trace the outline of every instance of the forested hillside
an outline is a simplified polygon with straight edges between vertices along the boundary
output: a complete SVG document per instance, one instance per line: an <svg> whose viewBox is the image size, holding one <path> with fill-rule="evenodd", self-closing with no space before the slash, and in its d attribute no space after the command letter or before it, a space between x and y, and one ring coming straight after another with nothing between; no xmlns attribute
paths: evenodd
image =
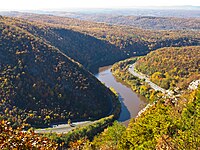
<svg viewBox="0 0 200 150"><path fill-rule="evenodd" d="M133 118L126 129L123 125L116 123L94 138L94 140L85 144L83 149L89 148L98 149L117 149L121 150L138 149L167 149L171 150L176 149L184 149L188 150L193 149L198 150L200 146L200 132L199 128L200 122L200 86L194 90L188 90L187 88L183 88L181 93L176 98L172 97L167 97L160 93L153 90L146 84L144 80L140 80L129 73L128 69L129 65L134 63L139 58L132 58L116 63L111 69L116 77L131 87L135 92L142 94L141 91L146 94L148 99L155 102L153 104L140 114L137 118ZM199 46L195 47L169 48L163 48L150 53L149 55L140 58L137 62L138 68L147 69L147 73L153 70L153 67L160 71L169 71L169 76L172 78L180 79L181 82L199 79ZM171 74L170 70L173 70L175 67L175 71ZM150 69L148 70L146 65L149 64ZM162 79L160 75L156 80ZM183 74L183 69L186 74Z"/></svg>
<svg viewBox="0 0 200 150"><path fill-rule="evenodd" d="M54 150L58 149L58 144L57 144L51 140L47 139L49 138L44 137L41 135L35 134L33 131L23 132L23 127L22 125L16 129L13 129L10 124L10 122L4 120L0 120L0 139L1 137L0 144L0 148L3 149L49 149Z"/></svg>
<svg viewBox="0 0 200 150"><path fill-rule="evenodd" d="M198 149L200 146L200 140L199 142L200 134L199 126L200 124L200 89L183 95L175 105L168 100L168 103L161 100L161 101L147 111L140 117L137 119L133 119L129 124L128 128L119 142L119 149L188 149L186 150L193 149Z"/></svg>
<svg viewBox="0 0 200 150"><path fill-rule="evenodd" d="M68 56L72 58L80 63L86 68L93 72L97 72L99 67L112 64L117 61L118 61L127 57L125 53L115 46L106 41L103 41L85 34L83 34L79 32L64 28L61 26L55 26L57 27L47 24L49 25L42 23L29 22L22 20L18 20L14 18L10 21L10 23L19 27L29 32L35 36L40 38L44 40L51 45L59 49ZM15 20L17 21L12 21Z"/></svg>
<svg viewBox="0 0 200 150"><path fill-rule="evenodd" d="M32 34L29 30L24 30L28 23L30 29L38 29L41 28L41 32L43 32L43 27L37 26L39 27L33 26L29 23L17 19L13 19L5 17L1 17L0 20L0 94L1 103L0 101L0 119L6 119L15 126L19 125L23 122L29 123L33 126L46 126L52 124L52 123L65 122L69 119L95 119L107 116L112 107L112 93L92 75L84 69L84 67L64 54L58 49L48 43L43 39Z"/></svg>
<svg viewBox="0 0 200 150"><path fill-rule="evenodd" d="M149 75L151 80L162 87L166 89L172 88L173 89L178 87L180 89L184 89L188 88L189 83L200 78L200 47L198 46L193 46L189 47L178 47L162 48L152 52L147 55L147 56L143 57L138 61L137 62L136 66L137 70L145 74Z"/></svg>
<svg viewBox="0 0 200 150"><path fill-rule="evenodd" d="M81 32L86 33L95 37L103 39L108 41L113 44L114 44L119 47L122 48L130 49L130 47L135 50L135 49L134 45L139 44L144 44L140 46L147 46L147 48L151 48L156 49L159 47L176 45L178 46L195 44L194 42L199 42L199 34L198 36L199 31L178 30L172 31L171 30L165 31L160 31L146 30L134 27L126 26L121 26L111 25L103 23L97 23L89 21L84 21L76 19L47 15L27 14L29 13L21 14L21 13L16 16L23 18L34 21L41 22L45 22L51 24L57 25L61 25L64 27L68 28ZM198 26L198 20L195 21L197 22L195 26ZM185 21L187 20L182 19ZM190 39L191 41L188 40Z"/></svg>
<svg viewBox="0 0 200 150"><path fill-rule="evenodd" d="M92 143L84 139L71 143L71 147L75 149L77 148L84 149L114 149L119 150L142 149L153 150L155 149L160 150L167 149L171 150L176 149L192 150L190 149L198 150L200 146L200 140L199 142L200 134L199 126L200 124L200 87L198 89L192 92L186 93L180 97L178 102L174 103L169 99L161 99L154 105L147 110L147 111L137 118L133 118L126 129L122 124L116 122L111 126L106 129L102 133L95 137Z"/></svg>
<svg viewBox="0 0 200 150"><path fill-rule="evenodd" d="M200 88L193 90L187 90L189 83L200 78L200 45L200 31L186 30L175 30L161 31L147 30L126 26L119 26L102 23L98 23L56 16L19 13L18 18L0 17L0 131L0 135L4 141L0 139L0 144L0 148L9 148L14 145L7 147L3 147L1 144L18 142L17 143L27 146L25 149L44 147L56 148L58 145L50 140L35 134L34 132L22 132L22 126L26 124L35 127L45 127L54 124L66 123L69 118L73 121L85 120L102 119L87 126L80 127L65 134L51 134L44 135L69 148L76 149L167 149L198 149L200 146L200 132L199 128L200 122ZM132 119L129 124L128 129L116 122L102 133L96 134L102 131L118 117L120 110L120 103L115 101L119 96L113 89L113 93L94 77L87 69L94 73L98 70L98 67L111 64L119 60L135 56L148 54L147 56L132 58L119 62L113 66L112 70L114 75L130 86L134 90L149 99L153 104L143 113L137 118ZM154 90L143 80L133 76L128 70L129 65L136 62L137 70L149 76L152 81L166 89L181 89L176 98L172 97L168 97L163 93ZM32 143L29 145L24 145L27 143ZM34 147L33 143L37 143Z"/></svg>
<svg viewBox="0 0 200 150"><path fill-rule="evenodd" d="M52 44L60 49L74 59L80 62L86 67L95 73L95 68L113 63L121 59L124 59L133 56L144 55L148 53L153 50L163 47L178 46L183 46L200 45L200 32L191 30L174 30L162 31L146 30L128 26L121 26L111 25L103 23L98 23L63 17L54 16L48 15L43 15L23 13L16 13L15 16L39 23L45 24L45 26L50 27L49 31L44 33L34 31L33 33L38 35L42 37L48 41ZM57 38L53 38L49 34L55 34ZM66 43L65 40L71 38L70 43ZM104 42L96 40L98 39L103 40ZM71 48L67 50L66 46ZM75 31L77 32L72 32L71 30ZM95 53L91 53L94 51L95 49ZM89 37L91 36L96 38Z"/></svg>
<svg viewBox="0 0 200 150"><path fill-rule="evenodd" d="M198 18L182 18L168 17L164 17L144 16L126 16L122 15L102 14L88 14L70 13L68 14L70 15L66 14L66 17L71 17L77 18L83 20L98 22L102 22L110 24L120 25L131 26L137 27L145 29L162 30L200 30L200 19ZM55 13L55 15L61 15L62 13L60 14ZM63 12L63 17L65 15Z"/></svg>

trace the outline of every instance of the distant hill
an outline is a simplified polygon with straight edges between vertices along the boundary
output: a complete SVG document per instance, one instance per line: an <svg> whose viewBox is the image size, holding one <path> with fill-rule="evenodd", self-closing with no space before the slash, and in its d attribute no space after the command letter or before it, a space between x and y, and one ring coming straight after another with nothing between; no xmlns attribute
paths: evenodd
<svg viewBox="0 0 200 150"><path fill-rule="evenodd" d="M112 105L112 93L103 85L81 65L67 56L44 39L36 35L40 33L42 35L46 31L50 32L50 34L56 34L51 32L52 30L45 26L32 24L23 20L4 17L0 17L0 100L1 98L0 107L0 119L4 118L16 125L25 122L38 127L50 125L51 123L65 122L69 119L76 120L93 118L96 119L106 116L110 112ZM70 39L65 39L66 42L70 42Z"/></svg>
<svg viewBox="0 0 200 150"><path fill-rule="evenodd" d="M166 89L170 88L174 88L178 87L179 88L184 89L188 88L189 83L193 81L194 80L200 79L200 46L196 46L192 47L178 47L162 48L157 50L150 53L146 56L137 61L136 68L141 72L150 76L151 80L162 87Z"/></svg>
<svg viewBox="0 0 200 150"><path fill-rule="evenodd" d="M200 18L181 18L169 17L165 17L145 16L125 16L121 15L101 14L79 14L73 13L75 14L67 15L65 16L71 17L78 18L78 19L91 21L108 23L109 24L122 25L138 27L144 29L163 30L200 30Z"/></svg>
<svg viewBox="0 0 200 150"><path fill-rule="evenodd" d="M99 15L108 15L127 16L142 16L161 17L168 17L187 18L200 18L199 9L200 11L200 6L175 6L169 7L171 6L167 7L131 7L127 8L105 9L98 9L72 10L52 11L54 12L48 11L39 12L41 13L52 14L61 16L70 17L76 18L77 17L89 15L94 15L92 16Z"/></svg>
<svg viewBox="0 0 200 150"><path fill-rule="evenodd" d="M119 60L134 56L143 55L147 54L151 51L162 47L179 46L183 46L200 45L200 31L198 30L146 30L129 26L121 26L113 25L102 23L97 23L89 21L84 21L76 19L55 16L49 15L43 15L24 13L15 12L14 15L15 17L19 17L45 25L49 31L44 34L42 32L30 31L32 33L43 38L52 44L60 49L74 59L80 62L87 68L94 72L95 68L97 69L100 66L111 64ZM65 42L65 38L71 39L71 41L67 43ZM53 33L57 37L55 38L51 38L55 36L49 36ZM66 46L71 48L67 50ZM95 50L95 54L91 52Z"/></svg>

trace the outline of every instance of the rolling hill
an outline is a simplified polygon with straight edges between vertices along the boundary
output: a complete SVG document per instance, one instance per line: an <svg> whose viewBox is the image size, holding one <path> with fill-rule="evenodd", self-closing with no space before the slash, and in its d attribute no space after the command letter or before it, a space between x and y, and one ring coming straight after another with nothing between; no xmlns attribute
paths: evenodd
<svg viewBox="0 0 200 150"><path fill-rule="evenodd" d="M106 41L115 47L116 49L115 53L112 48L112 50L108 50L112 55L112 57L116 57L120 54L122 59L127 58L133 56L144 55L148 53L153 50L164 47L177 46L191 46L200 44L200 31L198 30L149 30L128 26L111 25L104 23L99 23L88 21L86 21L64 17L61 17L50 15L33 14L27 13L16 13L15 16L39 23L44 23L48 26L52 26L54 27L68 29L94 37L101 40ZM181 21L187 22L187 20L182 19ZM121 50L119 53L119 49ZM198 20L197 23L198 26Z"/></svg>
<svg viewBox="0 0 200 150"><path fill-rule="evenodd" d="M139 71L150 76L151 80L162 87L166 89L172 88L176 88L177 87L181 89L185 89L188 87L189 83L200 78L200 47L198 46L191 46L187 47L178 47L162 48L157 50L150 53L146 56L137 61L136 67L138 71Z"/></svg>
<svg viewBox="0 0 200 150"><path fill-rule="evenodd" d="M43 127L56 123L67 122L68 118L74 121L88 119L97 119L108 115L112 109L112 102L114 95L89 72L85 68L94 72L100 67L128 57L150 53L146 56L141 58L136 66L138 70L150 76L152 80L166 89L178 87L185 90L189 83L193 80L199 79L199 46L189 46L191 45L200 45L199 31L191 31L187 30L175 31L156 31L140 29L132 27L111 25L102 23L97 23L68 18L45 15L23 14L19 16L25 19L4 17L0 16L0 120L5 119L15 127L25 122L34 127ZM98 149L104 148L123 149L163 149L195 149L199 147L199 110L200 90L199 88L194 91L186 91L182 96L178 97L179 101L175 101L159 97L159 100L151 107L137 118L130 121L128 129L116 123L113 127L110 127L96 137L93 142L85 142L86 138L75 141L75 146L79 144ZM8 139L4 127L9 128L14 135L22 132L17 130L13 130L5 123L1 121L3 134ZM89 127L81 131L83 135L93 127ZM64 137L52 135L58 141ZM29 142L30 133L26 133L22 136L28 136L27 142ZM32 135L38 140L43 140L43 138ZM80 137L79 131L74 133ZM97 122L97 129L101 125ZM14 139L19 139L15 135ZM52 143L47 141L47 145ZM131 81L136 78L130 78Z"/></svg>
<svg viewBox="0 0 200 150"><path fill-rule="evenodd" d="M86 145L83 149L89 148L98 149L107 149L108 147L114 149L123 149L127 150L132 149L156 149L160 150L167 149L198 149L200 146L200 132L199 128L200 122L200 85L199 85L192 89L188 89L188 83L200 79L199 73L200 63L200 46L190 46L188 47L178 47L162 48L150 53L146 56L138 58L133 58L118 62L112 68L116 77L127 84L138 93L143 92L147 94L148 100L153 100L149 107L147 105L146 109L135 118L131 119L127 128L126 128L121 124L116 122L116 123L94 138L94 139L91 143ZM129 65L135 63L135 60L137 69L142 72L149 75L154 82L162 87L166 82L170 88L181 88L181 92L177 93L175 92L176 97L170 96L164 96L160 93L153 90L142 80L139 80L131 74L130 74L128 69Z"/></svg>
<svg viewBox="0 0 200 150"><path fill-rule="evenodd" d="M29 32L35 36L40 38L44 40L49 44L54 46L59 49L68 56L72 58L80 63L86 68L90 70L92 72L97 72L99 67L108 65L112 64L117 61L118 61L127 57L125 53L115 46L106 41L100 40L96 38L86 34L71 30L72 29L67 29L61 26L55 26L48 24L34 22L30 22L23 20L17 21L17 20L18 19L14 18L10 21L10 23L19 27ZM12 21L12 20L16 20L16 21Z"/></svg>
<svg viewBox="0 0 200 150"><path fill-rule="evenodd" d="M84 20L105 23L117 25L121 25L137 27L144 29L163 30L200 30L200 19L198 18L191 18L193 17L187 18L165 17L145 16L146 15L140 16L142 15L134 16L130 15L126 16L122 15L100 14L87 14L71 13L65 14L67 15L60 13L52 13L50 14L61 16L70 17L79 19Z"/></svg>
<svg viewBox="0 0 200 150"><path fill-rule="evenodd" d="M1 98L0 107L0 119L6 119L16 126L17 125L25 122L38 127L50 125L51 123L65 122L69 119L75 120L88 119L97 119L108 115L112 107L112 93L81 65L67 56L57 48L56 48L43 38L36 36L37 33L33 34L30 32L43 32L44 26L36 26L22 20L5 17L0 17L0 100ZM67 39L65 39L66 42L71 42Z"/></svg>

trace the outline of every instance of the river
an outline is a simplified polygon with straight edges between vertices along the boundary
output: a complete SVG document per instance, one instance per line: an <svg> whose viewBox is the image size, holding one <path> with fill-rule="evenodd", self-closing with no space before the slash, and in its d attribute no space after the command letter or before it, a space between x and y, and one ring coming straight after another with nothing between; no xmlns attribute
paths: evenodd
<svg viewBox="0 0 200 150"><path fill-rule="evenodd" d="M112 66L106 66L108 67L103 67L99 69L99 73L95 75L98 79L108 87L112 87L118 92L120 101L122 106L120 116L118 120L118 121L123 123L123 124L127 125L130 119L136 117L139 111L144 108L147 104L147 102L146 98L134 92L128 87L117 81L110 71L111 67Z"/></svg>
<svg viewBox="0 0 200 150"><path fill-rule="evenodd" d="M112 87L118 92L120 101L122 106L120 116L118 120L120 122L127 126L130 119L136 117L139 111L144 108L147 104L146 98L142 96L141 96L134 92L128 87L117 81L116 80L114 76L112 74L110 70L111 66L106 66L108 67L103 67L99 69L99 73L95 75L96 77L108 87ZM44 129L38 129L34 131L37 133L51 133L49 132L63 133L68 132L75 128L76 127L71 127L67 124L58 124L56 127ZM77 126L81 126L86 123L91 123L89 122L78 122L76 123L72 123L75 124L77 128Z"/></svg>

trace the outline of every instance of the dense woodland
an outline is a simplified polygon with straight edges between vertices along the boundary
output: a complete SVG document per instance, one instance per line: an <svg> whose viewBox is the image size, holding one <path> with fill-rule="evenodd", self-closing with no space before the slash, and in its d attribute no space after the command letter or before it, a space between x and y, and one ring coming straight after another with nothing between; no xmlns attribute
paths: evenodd
<svg viewBox="0 0 200 150"><path fill-rule="evenodd" d="M200 90L199 88L194 91L186 91L188 84L193 80L199 79L199 58L200 50L198 45L200 44L200 31L181 30L177 31L160 31L146 30L128 26L118 26L101 23L97 23L62 17L58 17L47 15L40 15L19 13L18 16L26 19L4 17L0 16L0 128L0 149L7 149L11 148L32 149L43 148L56 149L59 145L73 149L171 149L198 149L200 146L200 132L199 128L200 122ZM151 51L146 57L132 58L116 63L112 68L113 74L121 81L125 83L135 91L143 95L155 104L139 117L130 121L128 128L116 122L112 123L119 116L120 110L120 104L117 98L117 93L108 89L93 76L87 69L94 73L101 66L107 65L132 56L145 55ZM50 134L42 136L36 134L30 130L30 132L23 132L22 129L26 130L31 127L42 127L65 122L70 118L72 121L101 119L88 126L72 131L67 134ZM183 92L176 102L169 98L164 98L162 93L157 92L151 89L144 81L139 79L128 73L128 66L136 61L138 70L150 76L152 81L167 89L180 88ZM170 47L157 50L156 49L162 47ZM179 48L178 46L188 46ZM22 145L26 147L19 147Z"/></svg>
<svg viewBox="0 0 200 150"><path fill-rule="evenodd" d="M145 29L162 30L200 30L200 19L198 18L182 18L168 17L164 17L144 16L134 16L106 14L97 14L99 13L91 14L69 13L65 15L63 12L63 16L67 16L80 19L83 20L98 22L102 22L110 24L120 25L131 26L137 27ZM55 13L55 15L59 15L62 16L59 14Z"/></svg>
<svg viewBox="0 0 200 150"><path fill-rule="evenodd" d="M125 150L134 149L159 149L157 150L166 149L172 150L175 149L184 149L189 150L193 149L195 150L199 149L200 145L200 140L199 142L200 134L199 126L200 124L200 88L198 90L185 94L181 97L177 103L173 103L169 100L167 101L162 99L152 107L147 110L143 115L136 119L132 119L129 124L128 128L124 129L123 125L117 124L107 129L98 136L91 142L85 142L84 146L90 149L110 149L108 148L117 149L121 149Z"/></svg>
<svg viewBox="0 0 200 150"><path fill-rule="evenodd" d="M0 108L1 112L0 117L2 119L6 119L13 124L14 127L24 122L28 123L34 126L46 126L52 124L52 123L65 122L69 119L75 120L86 119L96 119L107 116L112 107L112 100L113 100L111 91L99 82L95 77L85 70L83 66L73 60L64 54L58 49L50 45L44 40L32 34L20 26L26 23L19 20L12 19L5 17L1 17L0 20L0 83ZM29 24L29 28L37 28Z"/></svg>
<svg viewBox="0 0 200 150"><path fill-rule="evenodd" d="M168 45L171 46L176 44L178 46L188 45L196 43L196 45L199 41L199 31L181 30L177 30L173 31L173 30L162 31L146 30L139 28L128 26L121 26L111 25L103 23L98 23L87 21L83 21L81 20L64 17L60 17L48 15L24 14L23 13L18 15L18 17L24 18L33 21L41 22L45 23L44 22L58 26L58 25L62 25L62 27L68 28L85 33L86 33L95 37L100 38L106 40L115 45L121 48L128 48L129 45L132 49L135 47L133 47L135 43L144 43L144 46L148 46L148 48L156 49L160 47L163 47ZM197 21L196 26L199 26L198 19Z"/></svg>
<svg viewBox="0 0 200 150"><path fill-rule="evenodd" d="M7 149L23 149L21 150L30 149L46 149L57 150L59 145L51 140L47 139L49 138L44 137L41 135L36 134L31 130L30 130L27 132L23 132L23 125L19 126L17 129L13 129L10 124L10 122L4 120L0 120L0 149L4 150Z"/></svg>
<svg viewBox="0 0 200 150"><path fill-rule="evenodd" d="M29 22L24 20L19 20L14 18L10 20L10 23L21 28L22 29L43 40L47 43L57 48L63 52L63 53L77 61L92 72L96 72L98 71L98 67L108 65L125 58L127 57L125 53L121 51L114 45L108 43L110 42L103 41L91 36L75 31L58 26L57 27L50 25L42 23Z"/></svg>
<svg viewBox="0 0 200 150"><path fill-rule="evenodd" d="M116 123L112 126L108 128L94 139L92 142L85 142L84 146L95 149L108 149L108 147L114 149L171 149L169 150L178 149L198 149L200 146L200 140L199 142L200 134L199 126L200 124L200 87L194 91L190 91L186 89L183 89L182 94L178 99L179 100L175 102L173 98L169 98L163 97L163 94L156 92L146 85L144 81L138 79L129 73L127 68L136 61L137 61L139 67L141 67L139 62L143 62L140 60L144 60L149 56L137 58L133 58L121 61L113 65L112 70L115 77L129 86L138 93L143 94L151 101L156 101L155 105L149 108L137 118L131 120L128 126L125 130L122 124ZM172 53L179 53L174 50L181 50L180 54L182 58L177 60L183 60L194 53L198 56L199 47L185 47L181 48L168 48L173 52ZM160 54L161 58L166 58L161 54L167 54L170 53L166 48L156 50L155 53ZM187 68L182 61L177 62L172 68L179 67L179 69ZM189 64L196 61L200 57L190 57L190 61L187 60ZM174 59L168 59L168 63L172 65L174 63ZM193 73L193 69L189 69L188 74ZM189 79L189 76L185 76L185 80ZM173 58L173 54L169 54L169 55ZM163 68L159 67L157 68L161 70ZM166 53L163 52L163 49L165 49ZM156 55L152 55L152 51L151 55L156 57ZM195 69L195 64L194 67L190 67Z"/></svg>
<svg viewBox="0 0 200 150"><path fill-rule="evenodd" d="M45 35L42 33L34 32L57 47L74 59L78 61L82 64L88 69L93 72L98 71L94 69L104 65L109 65L117 61L134 56L143 55L148 53L153 50L163 47L178 46L182 46L199 45L200 41L200 34L199 30L176 30L178 31L168 30L164 31L160 30L156 31L152 30L147 30L129 26L121 26L111 25L103 23L98 23L63 17L54 16L50 15L42 15L22 13L17 13L16 16L33 21L38 23L36 24L42 24L48 27L53 27ZM69 32L65 29L69 29L80 33ZM55 38L47 34L50 34L53 33L57 35ZM70 43L66 43L65 40L71 38ZM96 38L94 39L90 38L86 35L89 35ZM71 49L65 49L67 44ZM80 36L83 38L77 37L81 35L82 32L85 36ZM96 39L100 39L101 41L99 44ZM76 40L71 37L76 37L78 39ZM97 43L98 47L94 45ZM106 46L104 42L107 42ZM95 49L95 53L91 53L94 51Z"/></svg>
<svg viewBox="0 0 200 150"><path fill-rule="evenodd" d="M180 89L184 89L188 88L189 83L200 78L200 49L199 45L194 47L180 47L182 48L177 47L163 48L159 49L148 54L147 56L143 57L138 61L137 60L136 69L139 71L147 75L149 75L151 80L162 87L166 89L174 89L178 88Z"/></svg>
<svg viewBox="0 0 200 150"><path fill-rule="evenodd" d="M113 75L114 75L117 80L128 86L134 91L145 97L149 100L150 103L155 101L161 98L164 95L161 92L157 91L156 91L149 86L145 81L138 78L132 75L128 70L129 66L136 62L140 57L134 57L116 63L112 66L111 70Z"/></svg>

